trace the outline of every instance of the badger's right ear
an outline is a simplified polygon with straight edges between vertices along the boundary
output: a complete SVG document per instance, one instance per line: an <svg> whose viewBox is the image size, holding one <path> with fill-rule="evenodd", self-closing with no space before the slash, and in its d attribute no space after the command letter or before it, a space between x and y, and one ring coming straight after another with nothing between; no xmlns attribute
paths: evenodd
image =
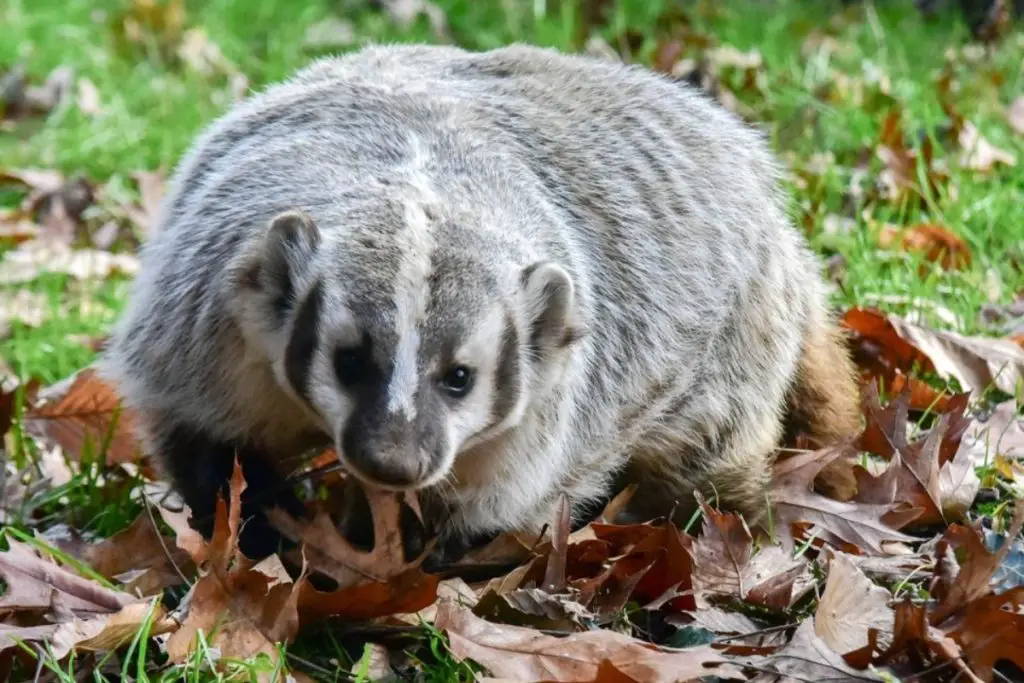
<svg viewBox="0 0 1024 683"><path fill-rule="evenodd" d="M302 210L290 210L277 215L270 222L261 240L256 242L233 269L232 285L245 293L265 296L277 319L282 319L293 306L297 282L306 272L320 244L320 232L311 216Z"/></svg>
<svg viewBox="0 0 1024 683"><path fill-rule="evenodd" d="M535 357L542 358L566 349L582 337L586 332L585 326L579 318L575 289L571 276L563 267L553 262L539 262L525 268L521 274L526 316L530 326L529 346Z"/></svg>

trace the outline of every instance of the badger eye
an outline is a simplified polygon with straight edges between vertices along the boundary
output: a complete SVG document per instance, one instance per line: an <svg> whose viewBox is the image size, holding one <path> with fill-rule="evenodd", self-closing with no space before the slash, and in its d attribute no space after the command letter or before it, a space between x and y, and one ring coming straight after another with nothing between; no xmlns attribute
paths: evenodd
<svg viewBox="0 0 1024 683"><path fill-rule="evenodd" d="M445 373L441 380L441 386L446 393L454 398L461 398L468 394L472 386L472 382L473 376L472 372L468 367L459 365L452 368Z"/></svg>

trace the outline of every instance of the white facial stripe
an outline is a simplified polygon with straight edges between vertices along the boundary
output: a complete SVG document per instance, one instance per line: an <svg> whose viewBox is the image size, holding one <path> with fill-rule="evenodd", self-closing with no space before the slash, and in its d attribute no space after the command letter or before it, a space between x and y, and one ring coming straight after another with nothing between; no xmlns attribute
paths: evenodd
<svg viewBox="0 0 1024 683"><path fill-rule="evenodd" d="M425 316L430 294L428 282L431 272L431 263L435 242L431 233L431 223L420 202L433 200L433 191L423 168L427 155L415 138L412 141L413 155L407 171L409 184L414 190L405 207L405 229L399 232L396 239L401 255L394 296L396 305L395 322L395 333L398 341L394 369L388 388L388 411L393 414L402 411L409 420L416 418L415 400L419 385L419 372L417 365L420 343L419 325Z"/></svg>
<svg viewBox="0 0 1024 683"><path fill-rule="evenodd" d="M418 387L418 378L417 359L420 341L419 333L415 326L415 319L410 320L408 315L400 309L397 314L397 329L399 341L396 353L395 364L388 388L388 411L393 414L402 411L411 421L415 416L415 398Z"/></svg>

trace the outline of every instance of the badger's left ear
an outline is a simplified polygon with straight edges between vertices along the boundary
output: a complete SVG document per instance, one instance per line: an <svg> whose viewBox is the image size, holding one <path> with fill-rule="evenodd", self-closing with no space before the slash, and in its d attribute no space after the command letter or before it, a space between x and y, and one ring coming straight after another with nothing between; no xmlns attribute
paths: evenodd
<svg viewBox="0 0 1024 683"><path fill-rule="evenodd" d="M580 318L575 288L570 274L561 266L553 262L539 262L525 268L521 274L522 292L526 316L530 324L529 346L537 356L543 357L568 347L587 332Z"/></svg>
<svg viewBox="0 0 1024 683"><path fill-rule="evenodd" d="M243 294L264 296L280 319L291 309L299 281L307 273L321 240L320 232L311 216L302 210L291 210L279 214L272 219L262 236L251 246L231 268L230 285Z"/></svg>

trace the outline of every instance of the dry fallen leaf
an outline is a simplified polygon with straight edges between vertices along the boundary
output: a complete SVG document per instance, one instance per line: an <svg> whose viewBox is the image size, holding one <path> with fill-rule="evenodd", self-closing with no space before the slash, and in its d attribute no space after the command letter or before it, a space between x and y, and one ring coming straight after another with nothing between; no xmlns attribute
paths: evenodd
<svg viewBox="0 0 1024 683"><path fill-rule="evenodd" d="M617 670L634 681L648 683L688 681L703 676L742 677L719 653L707 646L670 651L610 630L591 630L562 637L547 635L532 629L490 623L476 616L468 609L447 600L439 604L434 626L447 633L451 651L459 658L469 658L487 668L493 676L511 681L596 681L600 664L606 660Z"/></svg>
<svg viewBox="0 0 1024 683"><path fill-rule="evenodd" d="M351 545L325 510L316 512L311 520L296 520L280 509L267 510L268 519L284 536L302 544L302 558L310 569L331 578L337 585L333 591L322 591L303 581L299 591L298 606L303 619L313 620L331 616L338 616L354 620L366 619L398 613L416 612L429 606L436 598L440 576L424 574L421 565L433 548L433 541L429 542L419 556L411 561L406 561L401 522L402 504L406 505L421 519L414 493L396 494L387 491L367 489L366 494L373 517L374 544L371 552L362 552Z"/></svg>
<svg viewBox="0 0 1024 683"><path fill-rule="evenodd" d="M139 272L139 262L136 255L88 249L72 249L65 244L41 239L34 239L19 244L17 248L5 252L0 259L0 285L22 284L30 282L47 273L67 274L73 278L81 280L105 279L114 274L133 276Z"/></svg>
<svg viewBox="0 0 1024 683"><path fill-rule="evenodd" d="M814 616L815 633L834 651L842 656L869 645L869 629L875 629L885 636L884 643L891 640L894 615L888 604L890 597L889 591L873 583L856 566L847 554L833 551L828 566L828 578Z"/></svg>
<svg viewBox="0 0 1024 683"><path fill-rule="evenodd" d="M944 541L955 547L962 547L965 551L964 561L947 593L930 614L929 620L932 625L941 625L944 620L954 615L975 600L985 596L990 592L991 579L1010 547L1010 543L1004 543L996 552L989 552L979 532L974 526L950 525L944 536ZM1024 504L1017 504L1007 536L1012 539L1019 534L1024 523Z"/></svg>
<svg viewBox="0 0 1024 683"><path fill-rule="evenodd" d="M956 624L943 630L962 648L965 657L976 675L984 681L993 681L993 668L999 660L1009 661L1024 672L1024 611L1024 586L1019 586L1003 594L987 596L973 601L965 609L962 618L958 619Z"/></svg>
<svg viewBox="0 0 1024 683"><path fill-rule="evenodd" d="M145 602L135 602L109 614L97 614L82 618L73 618L41 626L22 627L0 624L0 652L18 645L18 641L47 643L54 660L63 660L70 652L93 652L113 651L132 642L143 627L147 626L149 636L157 636L174 631L178 624L167 615L162 605Z"/></svg>
<svg viewBox="0 0 1024 683"><path fill-rule="evenodd" d="M230 503L218 498L213 535L201 558L201 575L192 588L188 611L180 629L173 633L167 642L167 654L173 662L184 663L191 656L198 632L204 632L211 646L219 648L222 657L247 659L264 652L275 663L279 657L278 643L287 643L296 635L299 625L298 608L299 590L305 579L305 572L293 583L278 561L270 560L255 564L238 551L238 532L241 522L241 495L245 488L244 473L236 461L230 485Z"/></svg>
<svg viewBox="0 0 1024 683"><path fill-rule="evenodd" d="M95 455L105 445L106 463L113 464L134 462L139 458L140 446L134 431L135 418L129 411L120 409L120 398L111 386L99 378L93 368L88 367L41 392L37 401L24 416L24 429L38 438L49 440L59 445L70 458L78 460L87 442Z"/></svg>
<svg viewBox="0 0 1024 683"><path fill-rule="evenodd" d="M408 30L421 15L425 15L436 39L446 42L449 38L449 30L446 16L443 10L437 5L429 0L382 0L381 4L386 10L400 30Z"/></svg>
<svg viewBox="0 0 1024 683"><path fill-rule="evenodd" d="M130 205L125 207L133 221L139 229L141 235L147 238L152 237L156 218L166 189L166 174L162 168L155 171L138 171L132 174L138 186L140 194L140 205L136 207Z"/></svg>
<svg viewBox="0 0 1024 683"><path fill-rule="evenodd" d="M984 421L975 419L966 430L963 439L964 450L968 451L974 466L988 465L999 456L1011 461L1024 461L1024 416L1017 415L1017 403L1014 398L996 405Z"/></svg>
<svg viewBox="0 0 1024 683"><path fill-rule="evenodd" d="M406 561L400 518L402 504L408 505L421 520L414 493L396 494L390 491L368 488L365 492L373 518L373 549L369 552L361 552L348 541L326 511L317 511L311 520L297 520L280 509L268 510L268 518L287 538L302 544L311 569L324 573L338 583L338 588L346 588L366 580L382 582L420 566L433 547L432 542L411 562Z"/></svg>
<svg viewBox="0 0 1024 683"><path fill-rule="evenodd" d="M1014 167L1017 162L1016 157L1013 153L997 148L981 135L976 126L969 121L965 121L959 132L958 143L962 149L959 162L962 167L981 172L989 172L998 164Z"/></svg>
<svg viewBox="0 0 1024 683"><path fill-rule="evenodd" d="M801 623L788 644L769 656L752 657L748 660L762 671L775 672L783 676L782 680L813 681L881 681L881 678L869 671L859 671L853 668L821 638L816 635L815 616L809 616Z"/></svg>
<svg viewBox="0 0 1024 683"><path fill-rule="evenodd" d="M886 314L873 309L863 308L852 308L843 315L840 323L854 335L853 356L858 366L868 371L871 375L884 378L891 383L898 370L908 376L915 368L926 372L934 369L931 360L920 350L900 336Z"/></svg>
<svg viewBox="0 0 1024 683"><path fill-rule="evenodd" d="M87 115L94 116L102 113L103 110L99 91L93 82L87 78L83 77L78 79L77 105L80 111Z"/></svg>
<svg viewBox="0 0 1024 683"><path fill-rule="evenodd" d="M947 229L934 224L920 224L904 228L899 226L885 225L879 233L879 246L884 249L898 248L905 251L918 253L927 261L940 263L943 268L948 270L969 268L972 261L970 249L964 240Z"/></svg>
<svg viewBox="0 0 1024 683"><path fill-rule="evenodd" d="M982 392L993 386L1011 395L1015 393L1017 384L1024 379L1024 349L1008 340L987 337L967 336L952 332L928 329L911 323L893 315L888 315L887 320L904 340L912 344L930 359L939 375L945 379L956 378L965 390Z"/></svg>
<svg viewBox="0 0 1024 683"><path fill-rule="evenodd" d="M20 244L38 238L41 228L22 209L12 209L0 208L0 244L7 246Z"/></svg>
<svg viewBox="0 0 1024 683"><path fill-rule="evenodd" d="M754 554L752 538L740 515L716 511L701 500L701 506L704 512L703 533L692 543L692 552L694 561L693 586L699 599L698 606L707 606L706 598L714 596L739 599L772 610L785 611L813 586L808 565L801 559L794 559L779 546L766 546Z"/></svg>
<svg viewBox="0 0 1024 683"><path fill-rule="evenodd" d="M920 151L911 149L905 144L902 120L902 113L898 107L893 107L884 119L878 147L875 152L884 167L877 179L884 199L896 205L902 205L909 200L922 201L926 195L934 196L938 194L939 184L945 180L945 176L933 163L933 155L931 139L925 138ZM923 161L927 190L921 187L918 181L918 162Z"/></svg>
<svg viewBox="0 0 1024 683"><path fill-rule="evenodd" d="M963 663L961 649L953 639L948 637L940 630L928 624L925 607L908 601L902 601L895 606L894 613L893 641L888 650L879 654L874 663L879 664L888 664L898 658L910 656L922 663L918 668L930 669L936 658L942 666L952 666L957 672L955 680L964 680L974 683L981 682Z"/></svg>
<svg viewBox="0 0 1024 683"><path fill-rule="evenodd" d="M112 590L85 578L41 555L29 545L8 537L9 549L5 552L0 552L0 575L6 584L6 590L0 597L0 614L25 611L46 612L53 608L54 600L59 599L63 609L77 616L113 613L138 600L127 594Z"/></svg>
<svg viewBox="0 0 1024 683"><path fill-rule="evenodd" d="M573 585L588 596L599 591L605 594L609 609L627 598L648 609L658 608L673 611L697 609L691 591L692 571L691 538L670 522L644 524L622 525L591 523L591 528L597 540L608 545L602 549L612 561L591 580L573 581ZM570 547L568 560L570 577L576 577L572 566L583 559L577 553L587 547L583 542ZM584 604L592 605L591 599L585 599Z"/></svg>
<svg viewBox="0 0 1024 683"><path fill-rule="evenodd" d="M49 311L49 300L45 293L27 289L20 289L0 302L0 339L7 337L12 323L18 323L30 327L38 327L45 322Z"/></svg>
<svg viewBox="0 0 1024 683"><path fill-rule="evenodd" d="M1015 98L1007 110L1006 115L1008 121L1011 127L1017 134L1024 135L1024 95Z"/></svg>
<svg viewBox="0 0 1024 683"><path fill-rule="evenodd" d="M883 554L881 544L886 541L912 541L915 539L895 530L917 517L919 511L913 509L902 513L897 504L871 504L835 501L811 490L813 480L822 469L835 459L848 453L850 449L845 447L832 447L808 453L801 453L779 461L775 466L769 493L781 531L780 539L785 549L793 549L792 525L801 522L811 523L844 541L877 554Z"/></svg>
<svg viewBox="0 0 1024 683"><path fill-rule="evenodd" d="M30 85L22 67L17 67L0 79L0 119L18 119L32 116L45 115L59 107L66 101L72 86L74 74L70 67L56 67L41 86Z"/></svg>
<svg viewBox="0 0 1024 683"><path fill-rule="evenodd" d="M97 543L85 547L78 555L79 559L106 578L114 580L123 575L132 574L131 578L125 582L125 590L133 594L148 596L159 594L164 588L184 583L181 574L191 575L194 571L194 565L188 554L175 546L173 538L163 537L154 526L149 514L143 511L129 527L118 533Z"/></svg>

